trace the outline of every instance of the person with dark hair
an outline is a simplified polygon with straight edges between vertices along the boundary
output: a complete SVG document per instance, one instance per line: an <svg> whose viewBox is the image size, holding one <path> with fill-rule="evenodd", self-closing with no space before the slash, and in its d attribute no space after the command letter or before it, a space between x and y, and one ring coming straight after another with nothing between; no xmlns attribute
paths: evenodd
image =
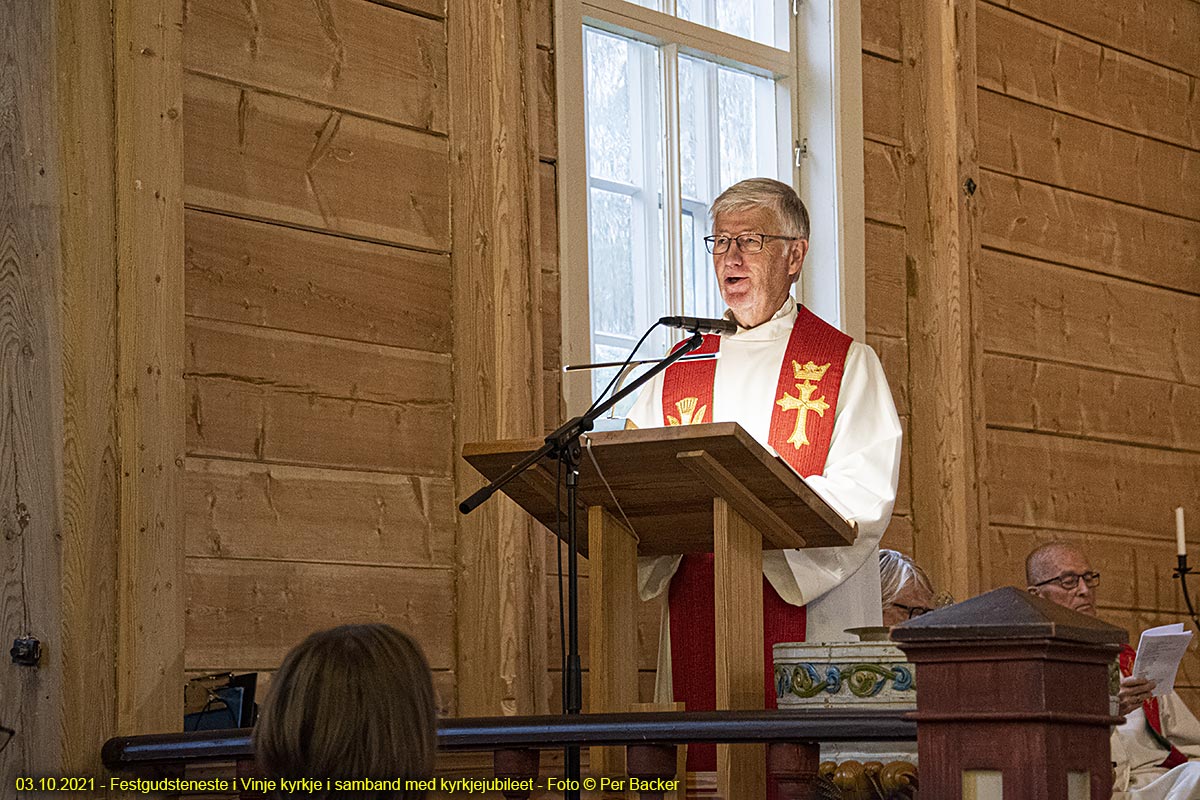
<svg viewBox="0 0 1200 800"><path fill-rule="evenodd" d="M377 800L415 800L426 797L424 790L406 788L406 780L427 780L433 773L436 745L436 710L430 670L421 649L410 637L386 624L346 625L312 634L288 654L270 683L268 697L253 735L255 758L266 777L278 779L324 779L361 782L351 791L337 791L334 782L328 791L305 792L305 797L349 797Z"/></svg>

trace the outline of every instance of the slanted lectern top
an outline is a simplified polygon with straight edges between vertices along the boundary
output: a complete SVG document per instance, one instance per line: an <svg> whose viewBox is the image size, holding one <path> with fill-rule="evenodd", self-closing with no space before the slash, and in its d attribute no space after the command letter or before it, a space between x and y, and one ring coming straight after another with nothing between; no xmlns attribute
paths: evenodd
<svg viewBox="0 0 1200 800"><path fill-rule="evenodd" d="M843 518L806 484L794 471L735 422L589 433L580 466L579 512L598 505L622 522L627 518L638 540L638 555L648 556L713 551L713 499L721 497L762 534L764 550L849 545L856 539L856 526ZM511 482L502 492L551 531L555 531L556 463L547 459ZM462 456L485 477L492 480L544 443L539 438L466 444ZM587 514L580 513L580 553L588 554ZM597 474L596 463L608 485Z"/></svg>

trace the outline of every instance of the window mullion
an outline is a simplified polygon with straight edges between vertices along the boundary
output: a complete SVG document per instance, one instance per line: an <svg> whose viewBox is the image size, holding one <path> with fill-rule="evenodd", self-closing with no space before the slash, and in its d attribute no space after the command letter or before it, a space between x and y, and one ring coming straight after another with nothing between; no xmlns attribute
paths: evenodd
<svg viewBox="0 0 1200 800"><path fill-rule="evenodd" d="M679 69L678 46L668 45L660 49L662 66L664 147L666 183L663 194L666 243L668 306L673 313L685 313L683 264L681 176L679 86Z"/></svg>

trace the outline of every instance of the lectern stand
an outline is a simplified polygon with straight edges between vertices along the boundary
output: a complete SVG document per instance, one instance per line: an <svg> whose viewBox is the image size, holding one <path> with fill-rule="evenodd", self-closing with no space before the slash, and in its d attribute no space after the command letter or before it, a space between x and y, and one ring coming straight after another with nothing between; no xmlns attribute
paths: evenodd
<svg viewBox="0 0 1200 800"><path fill-rule="evenodd" d="M593 433L588 436L581 461L578 493L579 551L590 563L590 707L593 712L630 710L637 697L636 633L637 557L705 552L714 553L716 709L763 709L762 550L848 545L855 541L857 530L810 489L802 479L734 422L702 425ZM719 745L717 778L724 798L765 796L764 755L762 745ZM556 529L556 466L545 460L507 484L502 491L547 528ZM467 444L462 456L483 475L492 480L544 444L542 439ZM617 773L621 766L604 753L592 761L593 774Z"/></svg>

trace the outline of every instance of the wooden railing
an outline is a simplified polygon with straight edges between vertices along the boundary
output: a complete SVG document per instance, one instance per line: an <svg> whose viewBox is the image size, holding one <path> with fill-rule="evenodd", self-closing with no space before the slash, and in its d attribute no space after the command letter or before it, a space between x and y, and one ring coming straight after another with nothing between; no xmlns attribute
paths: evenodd
<svg viewBox="0 0 1200 800"><path fill-rule="evenodd" d="M767 746L768 775L777 782L783 800L808 800L814 796L819 780L819 742L911 742L916 740L918 726L901 712L817 711L646 712L627 714L587 714L574 717L549 716L442 719L438 732L439 753L492 752L494 777L518 784L531 780L545 790L545 782L538 783L540 752L566 747L623 746L626 752L626 776L606 776L628 780L624 788L641 787L637 794L647 800L664 797L664 786L677 776L677 746L694 743L760 743ZM233 730L121 737L110 740L103 749L103 760L111 770L149 777L182 776L186 767L235 762L237 778L255 775L249 730ZM519 788L500 792L507 798L528 798L532 792ZM260 796L251 790L242 796Z"/></svg>
<svg viewBox="0 0 1200 800"><path fill-rule="evenodd" d="M569 746L622 746L626 753L626 773L620 777L647 782L641 798L664 797L655 782L677 776L677 747L689 743L760 743L766 746L769 776L779 786L781 798L812 799L818 783L820 742L917 741L921 768L920 800L956 800L966 794L984 800L1018 796L1024 800L1060 800L1069 796L1105 800L1112 790L1108 727L1121 720L1111 714L1107 674L1126 632L1016 589L1006 587L917 618L892 630L892 636L917 669L917 712L844 710L678 712L442 720L439 729L439 758L463 752L491 752L493 775L519 782L538 778L541 752ZM246 730L117 738L104 745L104 761L111 769L145 776L180 775L188 768L220 762L236 767L238 775L253 775L253 758ZM501 792L506 798L528 798L529 789L512 788ZM740 797L733 786L729 800L759 800Z"/></svg>

